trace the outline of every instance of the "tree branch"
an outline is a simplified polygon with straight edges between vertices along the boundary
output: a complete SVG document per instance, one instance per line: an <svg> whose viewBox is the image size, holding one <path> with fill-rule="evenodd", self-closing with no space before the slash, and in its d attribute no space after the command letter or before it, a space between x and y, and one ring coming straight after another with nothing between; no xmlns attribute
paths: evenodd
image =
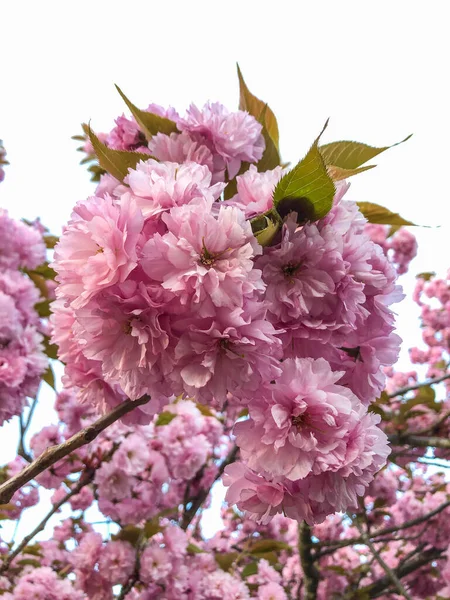
<svg viewBox="0 0 450 600"><path fill-rule="evenodd" d="M311 551L313 544L311 538L311 531L309 526L305 521L298 524L298 546L301 565L303 572L303 576L305 587L305 600L316 600L317 596L317 591L319 580L319 573L314 563L314 557Z"/></svg>
<svg viewBox="0 0 450 600"><path fill-rule="evenodd" d="M78 493L86 485L91 482L96 469L88 469L83 474L76 485L64 497L64 498L54 505L52 509L30 534L27 535L15 549L6 557L4 562L0 567L0 574L4 573L9 567L14 558L22 552L22 551L37 534L44 529L50 518L72 497Z"/></svg>
<svg viewBox="0 0 450 600"><path fill-rule="evenodd" d="M412 598L403 585L400 580L395 573L383 559L380 553L379 553L370 539L368 533L364 532L360 524L359 524L356 519L353 522L356 527L361 534L362 540L368 547L371 551L376 560L385 572L387 576L393 584L396 590L407 600L412 600Z"/></svg>
<svg viewBox="0 0 450 600"><path fill-rule="evenodd" d="M181 528L185 531L190 524L197 512L208 496L213 485L222 475L226 466L227 466L236 460L239 449L235 444L227 456L223 461L220 466L213 483L208 489L202 489L193 500L190 509L183 514Z"/></svg>
<svg viewBox="0 0 450 600"><path fill-rule="evenodd" d="M437 384L445 380L450 379L450 373L441 376L436 378L430 379L424 382L415 384L411 386L407 386L398 390L391 394L388 394L388 398L393 398L397 396L403 395L409 392L431 385Z"/></svg>
<svg viewBox="0 0 450 600"><path fill-rule="evenodd" d="M396 526L382 529L381 529L370 534L370 539L378 543L378 540L373 538L379 538L420 524L432 518L450 506L450 501L447 501L425 515ZM316 560L333 553L338 549L351 545L361 543L362 539L361 537L356 537L352 538L348 538L339 542L336 542L334 546L316 554L315 557ZM320 542L314 546L317 547L322 547L326 545L328 546L332 544L332 542L328 543Z"/></svg>
<svg viewBox="0 0 450 600"><path fill-rule="evenodd" d="M394 445L407 445L415 447L432 447L444 449L450 449L450 439L447 439L436 436L419 436L419 435L404 433L406 434L394 434L388 435L389 442Z"/></svg>
<svg viewBox="0 0 450 600"><path fill-rule="evenodd" d="M137 400L128 400L120 404L111 411L83 429L61 444L47 448L41 455L28 466L19 473L8 480L0 486L0 504L4 504L9 502L15 492L38 475L75 450L93 441L102 431L138 406L145 404L150 400L150 396L145 396Z"/></svg>
<svg viewBox="0 0 450 600"><path fill-rule="evenodd" d="M422 553L414 560L409 561L397 567L393 572L398 579L399 579L413 572L419 568L442 556L443 550L431 548ZM376 581L372 584L363 588L359 592L362 598L365 592L369 598L377 598L390 586L392 581L390 577L387 575Z"/></svg>

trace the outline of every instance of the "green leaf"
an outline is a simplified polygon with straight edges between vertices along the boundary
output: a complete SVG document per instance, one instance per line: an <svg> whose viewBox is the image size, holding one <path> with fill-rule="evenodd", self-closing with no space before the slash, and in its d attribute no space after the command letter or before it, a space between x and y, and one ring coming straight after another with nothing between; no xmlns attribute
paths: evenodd
<svg viewBox="0 0 450 600"><path fill-rule="evenodd" d="M281 227L282 223L281 219L276 211L272 210L262 215L259 215L250 221L253 233L258 242L262 246L268 246L271 244Z"/></svg>
<svg viewBox="0 0 450 600"><path fill-rule="evenodd" d="M54 269L50 267L48 263L47 262L35 268L32 272L35 273L42 275L46 280L54 280L56 276L56 271L54 271Z"/></svg>
<svg viewBox="0 0 450 600"><path fill-rule="evenodd" d="M44 235L44 240L47 249L53 249L56 245L60 239L56 236L52 235Z"/></svg>
<svg viewBox="0 0 450 600"><path fill-rule="evenodd" d="M46 335L44 335L44 337L43 341L45 354L51 359L58 359L58 347L56 344L52 344L50 341L50 337Z"/></svg>
<svg viewBox="0 0 450 600"><path fill-rule="evenodd" d="M291 546L285 542L274 539L263 539L261 540L253 541L248 544L247 550L252 554L262 553L276 551L287 550L291 550Z"/></svg>
<svg viewBox="0 0 450 600"><path fill-rule="evenodd" d="M48 290L45 278L41 275L33 271L29 271L25 269L23 270L33 282L40 292L43 298L47 298L48 294Z"/></svg>
<svg viewBox="0 0 450 600"><path fill-rule="evenodd" d="M434 277L436 276L436 272L424 272L416 275L417 280L419 277L425 281L428 281Z"/></svg>
<svg viewBox="0 0 450 600"><path fill-rule="evenodd" d="M1 504L0 507L0 520L11 520L11 515L7 513L17 508L15 505L11 503L6 503L8 504Z"/></svg>
<svg viewBox="0 0 450 600"><path fill-rule="evenodd" d="M107 172L120 181L122 181L128 174L129 169L135 169L137 164L141 161L145 161L153 157L143 153L114 150L102 143L91 129L89 125L82 125L91 142L100 165Z"/></svg>
<svg viewBox="0 0 450 600"><path fill-rule="evenodd" d="M55 390L55 378L53 370L50 364L47 369L43 375L42 376L43 381L45 381L51 388Z"/></svg>
<svg viewBox="0 0 450 600"><path fill-rule="evenodd" d="M196 403L196 406L197 408L203 416L213 417L217 418L217 415L213 413L209 407L200 403Z"/></svg>
<svg viewBox="0 0 450 600"><path fill-rule="evenodd" d="M163 531L165 529L159 525L159 519L156 517L146 522L144 526L144 532L147 539L151 538L152 537L156 534Z"/></svg>
<svg viewBox="0 0 450 600"><path fill-rule="evenodd" d="M48 299L43 301L36 304L35 308L38 314L41 318L47 318L51 315L51 311L50 306L51 303Z"/></svg>
<svg viewBox="0 0 450 600"><path fill-rule="evenodd" d="M378 224L391 225L400 227L401 226L415 226L414 223L405 219L399 215L380 205L368 202L358 202L357 204L361 212L367 219L369 223Z"/></svg>
<svg viewBox="0 0 450 600"><path fill-rule="evenodd" d="M116 540L126 541L136 547L143 534L143 530L133 525L126 525L116 534L113 535L111 539Z"/></svg>
<svg viewBox="0 0 450 600"><path fill-rule="evenodd" d="M241 574L242 578L245 578L249 576L257 574L258 570L258 563L256 562L251 562L244 567Z"/></svg>
<svg viewBox="0 0 450 600"><path fill-rule="evenodd" d="M191 542L187 544L187 552L191 554L198 554L206 552L199 547Z"/></svg>
<svg viewBox="0 0 450 600"><path fill-rule="evenodd" d="M265 109L264 120L264 125L276 149L279 150L279 133L277 120L273 112L267 104L259 99L250 92L243 78L239 65L237 65L240 92L239 109L246 111L258 120Z"/></svg>
<svg viewBox="0 0 450 600"><path fill-rule="evenodd" d="M24 558L17 561L17 564L21 566L22 567L27 566L31 566L35 568L39 568L41 565L40 561L36 559L26 558Z"/></svg>
<svg viewBox="0 0 450 600"><path fill-rule="evenodd" d="M220 568L225 571L229 571L232 565L239 556L239 552L230 552L226 553L215 553L215 559Z"/></svg>
<svg viewBox="0 0 450 600"><path fill-rule="evenodd" d="M177 414L168 411L164 411L159 414L155 424L157 426L164 426L169 424L172 420L176 418Z"/></svg>
<svg viewBox="0 0 450 600"><path fill-rule="evenodd" d="M408 418L412 417L412 409L417 406L424 405L436 412L440 412L442 408L442 403L435 401L435 390L429 385L420 388L415 396L402 403L400 407L400 415L404 418L408 417Z"/></svg>
<svg viewBox="0 0 450 600"><path fill-rule="evenodd" d="M150 112L144 111L136 107L125 95L117 85L115 87L128 107L133 116L148 140L158 133L162 133L168 135L171 133L178 132L177 126L175 122L169 119L160 116Z"/></svg>
<svg viewBox="0 0 450 600"><path fill-rule="evenodd" d="M326 165L332 165L344 169L356 169L376 156L389 149L405 142L411 138L412 134L401 141L392 145L378 148L361 143L352 141L338 141L323 145L319 149Z"/></svg>
<svg viewBox="0 0 450 600"><path fill-rule="evenodd" d="M268 131L265 122L267 117L268 105L266 104L263 109L261 114L258 120L261 124L263 128L262 130L262 134L265 140L265 150L260 160L257 164L257 170L260 172L271 170L280 165L280 155L277 146Z"/></svg>
<svg viewBox="0 0 450 600"><path fill-rule="evenodd" d="M339 181L350 177L360 173L372 169L377 165L368 165L364 166L354 169L345 169L331 165L327 166L327 171L329 175L333 181Z"/></svg>
<svg viewBox="0 0 450 600"><path fill-rule="evenodd" d="M335 190L333 182L328 173L318 148L318 142L329 121L327 121L322 131L313 144L305 157L289 172L279 181L274 192L274 205L281 217L285 217L294 210L298 215L297 220L299 224L319 219L325 216L331 208Z"/></svg>

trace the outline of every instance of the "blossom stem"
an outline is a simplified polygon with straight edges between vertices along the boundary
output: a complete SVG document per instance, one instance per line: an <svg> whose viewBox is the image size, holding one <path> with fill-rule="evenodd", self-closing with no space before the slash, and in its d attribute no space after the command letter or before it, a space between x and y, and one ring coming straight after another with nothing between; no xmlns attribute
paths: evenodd
<svg viewBox="0 0 450 600"><path fill-rule="evenodd" d="M75 450L93 441L105 429L138 406L145 404L150 400L150 396L144 396L137 400L128 400L120 404L111 411L83 429L61 444L47 448L40 456L24 469L1 485L0 486L0 504L4 504L9 502L15 492L38 475Z"/></svg>

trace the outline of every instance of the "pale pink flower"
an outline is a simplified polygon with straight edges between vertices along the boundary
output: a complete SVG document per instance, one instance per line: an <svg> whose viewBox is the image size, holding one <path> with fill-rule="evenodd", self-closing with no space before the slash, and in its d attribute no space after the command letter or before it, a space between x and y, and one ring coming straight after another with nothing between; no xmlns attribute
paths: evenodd
<svg viewBox="0 0 450 600"><path fill-rule="evenodd" d="M125 181L130 187L134 198L145 218L153 217L175 206L206 201L211 204L219 197L224 187L222 183L211 184L212 175L208 167L191 162L186 162L182 164L171 162L160 163L151 159L145 162L138 163L135 170L131 170Z"/></svg>
<svg viewBox="0 0 450 600"><path fill-rule="evenodd" d="M250 165L249 169L242 174L237 176L236 180L237 184L237 194L225 203L230 205L235 206L243 210L247 219L252 218L269 210L273 207L273 193L276 186L282 175L283 170L282 167L276 167L275 169L259 173L254 165Z"/></svg>
<svg viewBox="0 0 450 600"><path fill-rule="evenodd" d="M229 180L233 178L239 170L242 161L257 162L262 156L265 146L265 142L261 132L263 127L254 117L243 111L229 112L221 103L207 103L201 110L194 105L190 106L184 119L180 119L179 126L181 130L200 136L210 142L211 148L225 160L227 167Z"/></svg>
<svg viewBox="0 0 450 600"><path fill-rule="evenodd" d="M128 197L123 198L120 205L116 205L110 197L100 198L92 197L85 202L78 204L75 208L72 217L55 249L53 267L58 273L57 278L60 284L57 293L59 297L71 298L74 308L82 307L97 292L117 283L123 283L137 264L136 246L144 222L143 217L133 200Z"/></svg>
<svg viewBox="0 0 450 600"><path fill-rule="evenodd" d="M206 201L192 206L184 206L175 208L161 217L169 230L162 236L156 233L145 245L142 251L143 255L142 266L149 277L160 282L163 288L173 293L183 305L201 304L200 316L214 315L216 307L226 307L232 309L243 305L245 296L251 296L256 290L263 291L259 270L253 270L253 257L261 252L261 248L255 240L249 223L239 209L221 206L216 218L212 215Z"/></svg>
<svg viewBox="0 0 450 600"><path fill-rule="evenodd" d="M313 471L317 473L331 469L336 470L343 462L346 445L346 437L349 431L353 406L358 405L358 400L345 388L336 384L342 373L333 372L325 359L288 359L281 364L282 374L275 382L259 389L248 405L250 418L235 425L236 440L241 449L242 459L254 470L258 472L265 471L274 477L284 476L291 480L302 479Z"/></svg>

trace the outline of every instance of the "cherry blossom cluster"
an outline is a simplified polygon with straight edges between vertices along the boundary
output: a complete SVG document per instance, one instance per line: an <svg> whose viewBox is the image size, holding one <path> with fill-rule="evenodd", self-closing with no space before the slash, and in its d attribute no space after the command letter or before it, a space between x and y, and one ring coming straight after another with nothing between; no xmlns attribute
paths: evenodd
<svg viewBox="0 0 450 600"><path fill-rule="evenodd" d="M154 598L168 600L228 600L256 598L260 600L286 600L290 597L305 598L306 577L299 549L297 522L279 513L267 524L257 524L246 516L229 508L222 511L223 526L211 539L203 539L197 528L185 531L168 517L150 520L144 528L124 528L106 540L81 515L63 520L54 529L51 539L28 546L12 565L5 577L0 578L0 589L8 600L31 598L42 600L65 598L69 600L112 600L116 586L124 587L132 581L131 591L123 597L129 600L149 600ZM397 598L390 590L389 578L377 597L375 589L386 577L383 566L376 560L362 538L359 523L363 522L382 561L394 571L417 561L417 571L406 573L402 581L412 599L450 598L450 587L448 551L450 502L450 488L445 476L424 470L411 477L403 469L392 467L380 471L370 485L363 503L354 514L332 516L311 529L311 545L321 576L317 590L317 600L325 600L342 595L352 588L366 591L367 597ZM74 503L74 510L84 510L85 505ZM423 556L430 556L429 561L419 562Z"/></svg>
<svg viewBox="0 0 450 600"><path fill-rule="evenodd" d="M388 255L390 261L395 267L399 275L403 274L407 272L410 264L417 254L417 241L413 233L409 230L403 227L391 234L390 227L386 225L367 223L365 229L374 242L380 245L386 255Z"/></svg>
<svg viewBox="0 0 450 600"><path fill-rule="evenodd" d="M394 316L388 306L402 297L396 284L396 271L365 230L365 220L355 203L343 199L349 184L338 182L332 208L324 218L298 226L295 211L286 217L278 240L262 248L252 231L251 219L273 209L273 191L283 174L282 167L260 173L254 165L238 175L243 165L259 161L266 147L260 122L244 111L230 113L220 104L209 103L201 110L192 105L183 118L172 109L151 106L149 110L176 123L179 133L153 135L147 146L152 158L138 162L121 183L108 174L103 175L95 195L77 204L57 246L53 265L59 282L53 312L54 341L59 347L59 357L66 365L65 384L79 387L81 399L101 409L148 395L152 400L132 413L135 422L146 423L175 394L222 410L225 403L240 405L248 416L236 426L235 434L243 462L228 466L224 482L230 487L228 500L262 521L279 512L310 523L323 520L327 514L353 506L389 454L386 437L378 427L379 417L367 411L367 406L382 393L385 377L382 369L396 362L400 340L394 332ZM114 150L147 150L137 123L122 116L104 141ZM225 201L221 195L236 175L236 194Z"/></svg>
<svg viewBox="0 0 450 600"><path fill-rule="evenodd" d="M42 299L39 291L30 278L22 270L33 270L45 261L46 248L39 230L20 221L12 219L5 210L0 208L0 424L14 416L20 414L27 403L27 397L35 398L41 378L47 367L47 359L43 350L42 323L35 307Z"/></svg>
<svg viewBox="0 0 450 600"><path fill-rule="evenodd" d="M416 364L429 364L427 373L428 377L437 377L446 373L450 362L450 270L445 277L439 278L434 273L422 274L418 275L414 294L414 298L421 309L422 338L426 349L412 348L410 352L411 361Z"/></svg>

